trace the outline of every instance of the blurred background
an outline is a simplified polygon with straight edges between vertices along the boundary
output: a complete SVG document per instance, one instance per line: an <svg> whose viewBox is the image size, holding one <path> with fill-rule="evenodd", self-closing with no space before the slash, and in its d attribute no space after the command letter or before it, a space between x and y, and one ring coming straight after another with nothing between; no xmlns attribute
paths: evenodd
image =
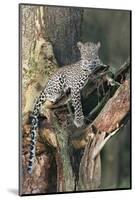
<svg viewBox="0 0 135 200"><path fill-rule="evenodd" d="M57 67L61 67L65 65L73 63L80 59L80 53L76 45L78 41L86 42L90 41L96 43L100 40L101 46L99 52L99 56L104 64L109 64L112 72L115 72L127 59L130 55L130 11L104 9L68 7L22 5L22 10L21 16L22 24L21 31L22 37L22 45L21 54L22 58L23 80L26 80L25 88L23 84L23 92L22 96L24 104L27 108L27 113L32 110L35 98L39 95L40 89L37 88L44 87L45 81L47 81L51 73ZM121 128L119 132L108 141L101 153L102 164L101 185L100 189L111 189L130 188L131 178L131 163L130 156L131 158L130 120L125 127ZM50 191L56 190L56 185L54 186L56 182L56 165L54 170L50 170L52 178L50 182L48 182L48 178L44 177L35 177L29 181L29 176L24 176L23 193L31 193L36 189L44 193ZM97 91L96 92L96 99L94 95L86 101L86 106L82 105L85 116L98 104ZM45 160L45 168L51 164L49 164L51 157L47 153L48 159L48 165ZM27 141L28 133L24 131L25 138L24 143ZM24 144L24 153L25 157L28 152ZM27 158L25 160L24 165L24 169L26 169ZM49 166L46 170L45 174L49 173ZM42 179L45 179L46 188L44 185ZM45 171L41 164L41 170ZM58 66L56 66L56 61L57 59ZM53 49L49 47L52 45Z"/></svg>
<svg viewBox="0 0 135 200"><path fill-rule="evenodd" d="M81 33L81 37L82 41L86 42L87 41L96 42L101 41L101 46L99 54L100 54L101 60L105 63L109 64L111 66L111 70L114 71L123 64L130 55L130 12L128 11L117 10L91 9L84 9L82 26ZM112 189L130 187L130 175L131 171L130 164L130 122L128 122L127 126L124 128L106 144L102 152L102 180L101 189Z"/></svg>
<svg viewBox="0 0 135 200"><path fill-rule="evenodd" d="M119 66L124 62L129 55L130 53L130 12L128 11L115 10L93 9L84 9L83 21L82 26L82 40L85 41L91 41L96 42L100 41L101 43L101 56L104 62L109 64L114 67Z"/></svg>

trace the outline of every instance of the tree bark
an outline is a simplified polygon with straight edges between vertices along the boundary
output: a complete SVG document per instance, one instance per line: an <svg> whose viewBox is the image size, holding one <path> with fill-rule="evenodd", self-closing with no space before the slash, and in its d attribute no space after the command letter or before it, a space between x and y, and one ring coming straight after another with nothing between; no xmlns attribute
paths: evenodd
<svg viewBox="0 0 135 200"><path fill-rule="evenodd" d="M39 119L40 124L38 134L36 148L37 159L35 168L31 177L27 172L28 156L30 140L30 123L29 118L30 114L33 109L34 102L37 97L49 78L57 69L59 65L68 64L77 60L80 56L76 44L79 39L82 13L82 9L74 8L64 8L40 6L33 6L21 5L21 11L20 15L21 25L21 39L20 43L21 48L22 86L22 108L23 116L22 127L23 129L21 137L22 145L22 155L21 159L22 167L22 173L20 193L23 194L39 193L56 192L73 191L74 187L74 177L68 152L68 133L63 129L57 128L60 123L51 123L50 118L51 114L43 106L41 119ZM55 173L52 175L51 171ZM47 145L51 145L51 148ZM45 115L47 119L46 121Z"/></svg>
<svg viewBox="0 0 135 200"><path fill-rule="evenodd" d="M78 60L80 56L79 51L76 45L77 43L80 39L80 35L81 25L83 10L80 8L74 8L54 7L44 7L44 19L45 23L44 25L45 35L53 45L54 49L54 52L57 60L60 65L65 65L70 64Z"/></svg>
<svg viewBox="0 0 135 200"><path fill-rule="evenodd" d="M119 129L124 126L124 122L123 119L127 116L130 111L130 80L126 77L125 80L121 85L116 91L113 96L109 100L96 118L86 129L85 131L89 137L88 142L86 145L85 149L84 154L81 160L79 172L79 178L78 189L81 190L96 190L100 188L101 182L101 167L100 152L110 138L111 137L118 132ZM109 174L111 169L114 173L113 174L112 182L116 182L116 178L118 178L118 165L118 145L120 145L119 141L115 142L116 147L114 151L114 155L110 157L112 162L114 162L112 158L116 160L115 161L114 165L109 168ZM124 75L125 69L125 65L127 70L128 69L130 65L128 62L128 67L127 67L126 63L118 72L116 77L114 78L119 79L120 75L120 73ZM118 186L114 185L109 186L112 188L116 188ZM106 155L108 155L110 151L110 149L109 148ZM107 168L110 165L108 164ZM93 128L94 125L94 130Z"/></svg>
<svg viewBox="0 0 135 200"><path fill-rule="evenodd" d="M100 188L101 176L101 168L100 151L108 140L119 130L123 119L129 111L130 104L129 97L130 91L129 86L129 82L126 78L126 74L128 73L129 63L123 66L120 70L114 77L115 81L123 84L119 88L115 88L115 94L112 90L112 98L108 101L108 95L106 92L104 102L105 106L92 122L86 128L78 129L73 125L70 106L65 107L65 96L55 107L57 108L47 110L44 106L39 117L39 124L36 148L36 165L31 177L27 172L27 168L29 151L30 137L30 122L29 117L33 107L35 98L37 97L51 75L56 71L58 67L67 64L72 63L79 59L79 52L76 46L76 44L80 38L82 14L83 13L82 9L76 8L49 7L45 6L27 6L23 5L21 9L22 26L21 33L21 48L22 58L21 63L23 75L22 76L23 80L22 85L22 105L23 118L22 127L23 129L21 137L22 145L22 155L21 159L23 176L22 183L21 194L60 192L84 190L92 190ZM103 84L107 85L108 78L106 75L99 79L99 86ZM87 94L87 98L91 98L94 91L97 91L94 84ZM82 149L83 154L78 153L79 156L73 156L74 149L78 151ZM119 77L123 77L122 83L121 81ZM69 101L66 105L70 105Z"/></svg>

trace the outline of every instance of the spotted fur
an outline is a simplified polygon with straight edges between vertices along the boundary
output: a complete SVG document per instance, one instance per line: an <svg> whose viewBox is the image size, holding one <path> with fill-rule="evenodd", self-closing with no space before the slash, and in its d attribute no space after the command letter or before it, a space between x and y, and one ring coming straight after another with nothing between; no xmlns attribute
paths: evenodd
<svg viewBox="0 0 135 200"><path fill-rule="evenodd" d="M103 64L99 58L98 53L98 51L100 47L100 43L95 44L93 43L88 42L83 44L79 41L77 45L78 47L81 55L81 59L77 62L68 66L65 66L59 69L58 70L49 80L46 86L40 95L36 102L33 112L32 120L31 137L30 155L29 160L28 172L31 173L33 168L35 153L36 131L38 124L38 115L41 107L44 103L47 99L48 100L54 103L60 99L67 91L70 91L70 94L75 117L74 118L74 123L77 127L81 127L84 123L84 118L81 101L81 91L86 84L88 80L94 69L98 66Z"/></svg>

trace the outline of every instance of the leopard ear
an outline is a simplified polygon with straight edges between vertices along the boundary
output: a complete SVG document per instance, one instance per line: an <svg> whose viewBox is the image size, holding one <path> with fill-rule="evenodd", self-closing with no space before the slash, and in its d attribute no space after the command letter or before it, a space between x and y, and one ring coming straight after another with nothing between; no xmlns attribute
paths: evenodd
<svg viewBox="0 0 135 200"><path fill-rule="evenodd" d="M77 46L79 49L80 50L83 45L84 44L79 41L77 44Z"/></svg>
<svg viewBox="0 0 135 200"><path fill-rule="evenodd" d="M97 50L98 49L101 47L101 43L99 41L96 46L97 46Z"/></svg>

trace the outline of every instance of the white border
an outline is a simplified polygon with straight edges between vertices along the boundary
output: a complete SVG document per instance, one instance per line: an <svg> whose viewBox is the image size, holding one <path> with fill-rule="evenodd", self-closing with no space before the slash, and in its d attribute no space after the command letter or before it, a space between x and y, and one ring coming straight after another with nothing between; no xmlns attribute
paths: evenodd
<svg viewBox="0 0 135 200"><path fill-rule="evenodd" d="M135 16L135 9L133 0L102 0L98 1L92 0L67 0L37 0L21 1L17 0L11 1L5 0L0 2L0 21L1 19L0 28L0 76L1 74L0 83L0 147L0 199L6 199L15 200L21 198L16 195L18 184L18 121L18 3L38 3L44 4L57 5L63 5L74 6L106 8L125 9L133 10L133 52L135 52L135 43L134 39L135 31L135 26L134 22ZM132 199L133 195L135 195L135 176L134 171L133 174L133 190L125 191L93 192L89 193L68 194L44 196L40 196L24 197L28 199L34 198L37 199L41 198L42 199L64 199L62 198L69 199L67 198L74 199L82 198L89 199L100 199L100 200L109 198L110 199ZM133 77L133 86L135 85L134 77L135 71L134 62L135 64L135 59L133 56L133 67L132 71ZM133 100L133 121L135 114L135 104ZM135 135L134 137L135 130L133 126L133 137L132 141L135 141ZM135 155L135 146L133 143L133 155ZM133 172L135 167L134 159L132 159L133 164ZM133 89L133 99L134 97L134 86Z"/></svg>

